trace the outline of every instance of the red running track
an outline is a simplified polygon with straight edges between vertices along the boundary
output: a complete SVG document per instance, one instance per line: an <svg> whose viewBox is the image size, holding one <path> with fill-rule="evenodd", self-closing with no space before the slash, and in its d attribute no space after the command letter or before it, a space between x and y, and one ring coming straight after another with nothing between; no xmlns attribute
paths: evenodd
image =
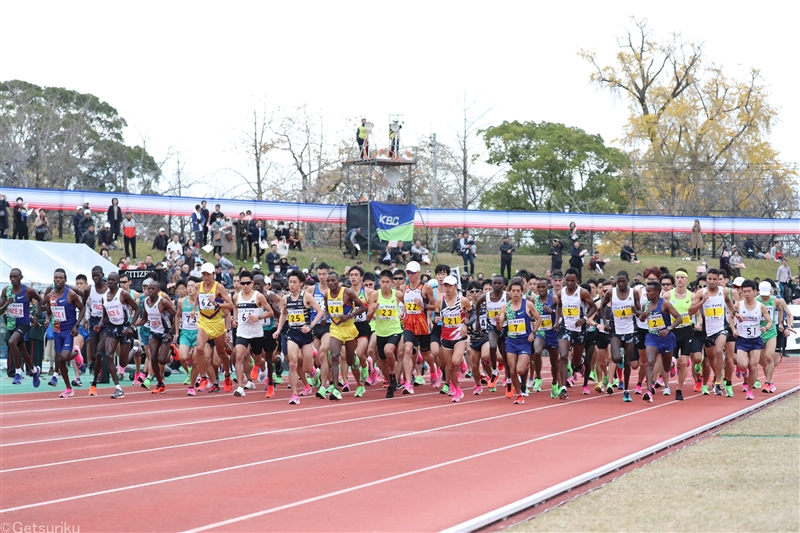
<svg viewBox="0 0 800 533"><path fill-rule="evenodd" d="M100 396L55 400L53 391L0 397L0 520L5 523L69 524L90 531L435 531L450 527L747 407L738 379L733 399L687 393L684 403L658 394L652 405L635 396L632 404L622 404L622 394L581 396L577 386L568 401L551 400L548 393L533 394L519 407L499 393L468 396L458 405L424 385L416 395L384 399L382 390L369 390L361 401L349 395L340 403L306 397L299 406L288 406L289 391L281 389L274 400L265 400L259 391L242 398L224 395L185 397L185 388L174 387L158 397L130 387L124 400L112 401L102 388ZM800 360L786 358L776 371L775 379L779 392L800 385ZM770 397L758 391L756 403Z"/></svg>

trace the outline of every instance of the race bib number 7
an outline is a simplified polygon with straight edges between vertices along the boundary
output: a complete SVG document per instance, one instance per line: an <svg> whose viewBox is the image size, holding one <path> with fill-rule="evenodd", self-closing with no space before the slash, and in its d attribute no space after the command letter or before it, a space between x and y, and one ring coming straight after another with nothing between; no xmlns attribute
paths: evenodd
<svg viewBox="0 0 800 533"><path fill-rule="evenodd" d="M526 330L525 319L512 319L508 321L508 332L513 334L517 334L524 333Z"/></svg>

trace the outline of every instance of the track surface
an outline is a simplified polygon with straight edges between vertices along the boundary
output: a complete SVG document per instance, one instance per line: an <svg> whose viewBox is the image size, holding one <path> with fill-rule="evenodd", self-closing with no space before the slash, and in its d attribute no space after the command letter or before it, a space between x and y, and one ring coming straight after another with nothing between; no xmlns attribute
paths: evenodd
<svg viewBox="0 0 800 533"><path fill-rule="evenodd" d="M635 396L633 404L622 404L622 394L582 396L575 386L568 401L550 400L548 392L533 394L519 407L499 393L473 396L470 388L460 405L424 386L414 395L385 400L381 389L370 389L361 401L347 393L342 403L304 397L300 406L288 406L289 391L282 387L274 400L265 400L260 390L238 399L230 395L185 396L185 387L172 386L159 397L128 386L125 400L110 400L110 389L100 389L100 396L57 399L54 391L0 396L0 521L57 525L65 520L86 531L436 531L457 524L746 407L739 379L734 399L688 393L683 403L658 393L652 405ZM779 392L800 385L800 359L785 358L774 374ZM152 511L139 516L158 517L143 523L132 511L131 501ZM757 403L768 396L758 391Z"/></svg>

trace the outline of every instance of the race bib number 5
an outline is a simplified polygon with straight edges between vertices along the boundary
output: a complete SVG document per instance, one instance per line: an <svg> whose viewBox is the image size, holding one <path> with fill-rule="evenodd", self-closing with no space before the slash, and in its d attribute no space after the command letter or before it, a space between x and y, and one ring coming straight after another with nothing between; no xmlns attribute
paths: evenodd
<svg viewBox="0 0 800 533"><path fill-rule="evenodd" d="M563 310L563 315L566 317L578 317L579 315L579 309L576 307L564 307Z"/></svg>

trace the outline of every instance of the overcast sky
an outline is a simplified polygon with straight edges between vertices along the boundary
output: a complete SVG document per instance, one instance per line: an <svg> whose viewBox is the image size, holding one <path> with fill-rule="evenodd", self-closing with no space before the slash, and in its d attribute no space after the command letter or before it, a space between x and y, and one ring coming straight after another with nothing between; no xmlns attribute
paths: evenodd
<svg viewBox="0 0 800 533"><path fill-rule="evenodd" d="M452 142L460 120L459 100L464 91L479 109L491 108L486 125L508 120L560 122L602 135L608 143L620 136L628 105L587 83L592 68L575 54L581 48L596 49L602 62L611 62L616 51L615 37L631 26L628 16L645 17L658 37L679 30L687 40L705 41L705 56L734 74L756 66L771 89L771 103L782 110L771 139L785 161L800 162L797 52L800 48L793 2L635 1L540 2L460 1L391 2L281 1L105 1L101 2L4 0L0 1L0 80L20 79L42 86L58 86L93 94L115 107L128 123L126 142L139 145L139 132L150 137L149 151L160 160L170 147L180 151L188 172L195 178L210 177L214 171L231 166L246 172L245 157L233 147L240 130L249 128L254 106L287 107L304 104L324 115L326 128L343 131L355 128L358 116L367 116L384 137L389 114L404 114L406 143L435 132L443 142Z"/></svg>

